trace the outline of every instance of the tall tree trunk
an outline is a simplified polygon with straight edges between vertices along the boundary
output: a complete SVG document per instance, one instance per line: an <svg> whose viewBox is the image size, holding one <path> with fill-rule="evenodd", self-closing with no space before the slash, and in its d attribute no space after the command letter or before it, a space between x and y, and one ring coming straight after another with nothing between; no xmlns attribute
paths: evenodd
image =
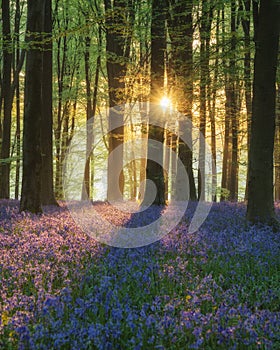
<svg viewBox="0 0 280 350"><path fill-rule="evenodd" d="M66 36L57 38L57 54L56 59L58 92L57 100L55 134L54 132L55 140L56 163L55 170L55 194L56 198L63 198L63 186L62 182L63 176L63 164L66 154L68 146L73 136L75 121L76 102L77 96L76 87L80 82L78 73L79 71L78 50L76 48L71 51L71 44L75 42L71 41L69 36L67 34ZM66 33L69 28L70 17L69 12L68 0L67 0L66 5L62 10L66 12L61 17L58 11L58 1L56 1L56 5L54 11L55 20L58 26L62 28ZM61 23L61 18L63 16L63 20Z"/></svg>
<svg viewBox="0 0 280 350"><path fill-rule="evenodd" d="M258 221L271 223L275 223L275 217L273 197L273 157L275 122L275 112L276 90L275 84L276 76L277 58L279 46L280 14L280 2L273 0L261 0L258 18L258 24L256 40L256 48L254 64L253 99L252 125L249 152L249 179L248 194L247 217L249 221Z"/></svg>
<svg viewBox="0 0 280 350"><path fill-rule="evenodd" d="M11 79L12 61L12 45L10 25L10 11L9 0L2 0L2 34L4 39L3 42L3 78L2 83L3 113L3 124L1 153L0 157L2 161L1 160L0 167L0 198L10 198L10 154L11 132L11 121L12 99Z"/></svg>
<svg viewBox="0 0 280 350"><path fill-rule="evenodd" d="M171 161L170 159L171 165L171 179L170 184L171 188L170 192L171 200L175 199L176 201L176 195L177 169L178 163L176 154L178 153L177 148L178 138L176 134L172 134L171 137ZM192 163L191 161L191 165L192 167ZM191 189L190 192L191 194Z"/></svg>
<svg viewBox="0 0 280 350"><path fill-rule="evenodd" d="M23 143L23 172L22 187L20 207L21 211L41 212L41 170L42 166L41 149L41 132L42 110L43 106L42 101L42 71L43 63L42 44L43 38L39 33L43 33L44 25L45 0L37 0L39 1L28 0L27 17L27 44L28 46L26 60L25 83L24 110Z"/></svg>
<svg viewBox="0 0 280 350"><path fill-rule="evenodd" d="M174 193L176 200L196 200L197 198L193 170L193 156L191 147L192 141L192 128L190 123L192 119L193 91L193 25L192 16L193 0L177 3L175 0L169 0L171 12L169 19L169 30L171 41L171 49L172 55L171 60L172 72L175 78L175 89L174 93L178 102L178 109L182 117L179 121L179 134L183 137L179 138L178 157L178 162L182 162L189 178L189 184L180 183L185 179L179 179L181 172L178 172L176 181L178 185ZM181 190L182 186L189 187L188 199L183 197L187 193ZM188 145L182 140L190 140Z"/></svg>
<svg viewBox="0 0 280 350"><path fill-rule="evenodd" d="M91 87L90 66L90 54L91 40L90 36L86 36L85 41L85 51L84 56L85 66L86 88L87 104L86 108L87 122L87 150L86 152L87 156L84 173L84 178L82 192L82 201L92 197L93 189L91 186L93 186L94 176L94 166L93 161L94 157L93 154L92 147L94 140L93 129L93 120L96 114L97 102L98 85L99 81L99 76L101 65L102 34L102 28L103 27L99 26L98 31L98 54L96 60L96 66L95 71L93 91ZM87 21L89 16L86 12L85 16L87 16Z"/></svg>
<svg viewBox="0 0 280 350"><path fill-rule="evenodd" d="M138 199L143 200L145 192L146 171L147 162L146 160L147 154L147 150L148 142L147 144L148 136L148 124L146 120L145 121L148 112L147 111L147 104L145 104L144 108L140 107L141 123L142 144L141 154L140 165L140 179L139 181L140 183L138 195Z"/></svg>
<svg viewBox="0 0 280 350"><path fill-rule="evenodd" d="M168 131L167 128L165 128L164 133L164 143L163 162L164 173L165 189L165 201L168 201L169 193L169 181L171 178L169 171L170 166L170 162L171 142L171 135Z"/></svg>
<svg viewBox="0 0 280 350"><path fill-rule="evenodd" d="M21 165L20 167L21 139L21 123L20 119L21 115L20 102L20 90L19 77L17 77L15 85L16 95L16 165L15 188L15 199L19 199L20 179L20 173ZM20 45L19 41L20 21L20 0L16 0L15 21L15 32L16 36L15 41L15 52L14 63L13 76L15 77L19 72L17 74L17 68L20 63Z"/></svg>
<svg viewBox="0 0 280 350"><path fill-rule="evenodd" d="M229 164L229 158L230 148L229 150L230 142L230 121L228 117L229 113L230 102L229 85L229 75L226 66L226 62L225 55L226 57L225 49L226 45L225 36L225 10L223 7L222 12L222 47L223 53L222 51L223 58L222 62L224 71L225 79L225 105L224 132L223 153L222 168L221 191L221 195L220 200L223 201L228 199L229 188L228 184Z"/></svg>
<svg viewBox="0 0 280 350"><path fill-rule="evenodd" d="M216 57L215 58L214 68L213 79L211 86L211 91L207 94L208 104L209 116L211 128L211 151L213 160L212 179L212 201L217 202L217 195L216 191L217 187L217 176L216 167L217 161L216 138L216 122L215 118L216 114L216 107L217 89L219 65L219 46L220 42L219 38L220 32L220 12L218 9L217 13L216 28L216 49L215 53Z"/></svg>
<svg viewBox="0 0 280 350"><path fill-rule="evenodd" d="M119 32L124 28L126 21L131 14L131 9L125 0L114 0L113 3L109 0L104 0L106 16L106 61L108 78L109 98L109 130L109 147L108 170L108 179L107 198L109 201L122 200L124 187L124 175L122 170L117 174L117 169L123 169L123 143L124 139L123 116L123 111L117 107L124 104L125 77L127 66L127 61L129 56L131 36L130 29L128 36ZM118 29L116 32L116 26Z"/></svg>
<svg viewBox="0 0 280 350"><path fill-rule="evenodd" d="M62 38L59 38L57 44L58 45L57 50L57 70L58 92L57 118L55 132L56 158L56 162L55 181L55 194L57 198L62 198L61 170L61 142L62 134L61 136L62 126L62 94L64 87L64 81L66 60L67 48L67 39L65 35L62 43ZM61 56L61 50L63 51L62 55L62 59ZM61 49L61 45L63 48Z"/></svg>
<svg viewBox="0 0 280 350"><path fill-rule="evenodd" d="M245 0L244 3L244 8L241 9L246 11L246 16L242 17L242 24L244 35L244 51L245 49L244 58L244 73L245 95L245 100L247 115L247 159L248 159L251 128L252 110L252 96L251 61L251 53L250 22L250 16L249 16L251 8L251 0ZM245 201L248 197L248 165L247 168L246 184L245 195ZM244 2L240 0L241 4Z"/></svg>
<svg viewBox="0 0 280 350"><path fill-rule="evenodd" d="M200 129L199 152L199 158L198 181L198 195L201 200L205 200L205 183L206 177L205 169L206 145L205 141L206 137L206 129L207 107L207 96L209 88L210 80L209 66L210 54L210 35L211 31L212 15L213 11L211 2L203 2L202 5L201 26L200 29L200 111Z"/></svg>
<svg viewBox="0 0 280 350"><path fill-rule="evenodd" d="M162 148L164 140L164 128L157 126L157 119L161 117L162 111L159 102L163 94L164 82L164 58L166 47L165 16L166 3L159 0L152 0L152 6L151 40L151 77L150 98L151 106L149 116L148 140L155 140L157 143L152 145L148 143L147 161L146 170L146 184L144 198L142 203L145 207L146 204L151 202L150 193L150 182L152 182L156 188L156 194L152 201L152 204L159 205L165 205L165 182L162 164L163 164L163 148Z"/></svg>
<svg viewBox="0 0 280 350"><path fill-rule="evenodd" d="M91 175L90 177L91 161L91 151L93 140L93 131L92 129L93 125L92 120L93 116L92 103L91 80L90 75L90 52L91 40L90 36L86 36L85 41L85 49L84 58L85 68L86 88L86 92L87 102L86 109L87 129L86 152L86 160L84 172L84 178L82 190L82 200L87 200L85 199L91 198L91 188L90 183Z"/></svg>
<svg viewBox="0 0 280 350"><path fill-rule="evenodd" d="M93 118L95 118L97 106L98 88L100 71L101 69L101 60L102 40L102 28L103 27L99 26L98 33L98 46L99 50L98 52L98 56L96 60L96 64L95 75L93 93L92 108L92 112ZM94 191L94 181L95 177L94 166L94 152L92 152L91 155L91 183L93 187L93 191L92 192Z"/></svg>
<svg viewBox="0 0 280 350"><path fill-rule="evenodd" d="M275 201L280 201L280 85L280 81L278 81L276 93L276 128L275 137L274 158L274 174L275 172L274 179L275 177L274 184L275 182L274 189L274 197ZM278 80L279 78L279 73L278 75Z"/></svg>
<svg viewBox="0 0 280 350"><path fill-rule="evenodd" d="M45 0L44 21L44 40L43 55L42 78L42 87L44 96L42 99L42 109L41 132L41 152L42 158L41 181L41 205L57 205L57 203L54 195L53 172L53 121L52 98L52 72L53 74L52 59L52 11L51 0Z"/></svg>
<svg viewBox="0 0 280 350"><path fill-rule="evenodd" d="M151 20L151 11L149 11L148 15L140 16L139 17L136 24L136 31L138 27L139 29L138 33L139 39L139 60L140 72L138 80L140 88L138 97L139 101L139 106L141 121L142 146L141 151L140 170L139 183L140 181L137 199L143 200L145 191L146 169L147 146L148 134L148 121L147 123L148 105L147 103L148 99L148 92L145 86L148 86L149 74L149 40ZM138 12L144 14L143 10L147 4L138 1ZM144 25L145 30L143 32L142 27Z"/></svg>
<svg viewBox="0 0 280 350"><path fill-rule="evenodd" d="M67 69L68 39L69 41L68 35L63 37L59 37L57 41L57 52L56 59L57 75L58 95L56 123L54 135L55 139L55 160L55 194L56 198L63 198L62 181L62 141L63 137L62 133L63 121L63 92L65 88L66 75ZM59 0L56 0L55 5L54 13L54 17L58 27L63 27L64 31L67 32L69 25L69 20L68 7L66 3L65 9L64 20L62 23L58 11L59 4Z"/></svg>
<svg viewBox="0 0 280 350"><path fill-rule="evenodd" d="M20 100L20 89L19 84L17 84L16 91L16 166L15 187L15 199L19 199L20 179L20 168L21 143L21 127L20 122L21 124L20 117L21 119Z"/></svg>
<svg viewBox="0 0 280 350"><path fill-rule="evenodd" d="M236 56L237 42L236 33L237 29L236 18L236 0L231 0L231 39L230 41L231 55L229 67L229 73L230 77L229 86L229 93L230 97L229 104L229 116L231 120L231 141L232 146L231 159L231 170L229 180L229 189L230 193L229 198L232 201L237 201L238 197L237 178L238 180L238 124L237 113L238 109L237 104L237 79Z"/></svg>

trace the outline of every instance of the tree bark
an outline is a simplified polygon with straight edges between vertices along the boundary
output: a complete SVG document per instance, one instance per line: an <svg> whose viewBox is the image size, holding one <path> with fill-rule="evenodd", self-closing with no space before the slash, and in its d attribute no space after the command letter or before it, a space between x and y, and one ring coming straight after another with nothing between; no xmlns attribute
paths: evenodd
<svg viewBox="0 0 280 350"><path fill-rule="evenodd" d="M43 65L42 42L42 34L44 30L44 22L45 0L37 0L39 1L28 0L27 17L27 44L28 46L26 58L25 85L24 108L23 143L23 174L21 198L20 207L21 211L28 211L37 213L41 212L41 171L42 167L41 144L41 135L42 107L42 79L43 73L42 69Z"/></svg>
<svg viewBox="0 0 280 350"><path fill-rule="evenodd" d="M184 191L181 191L182 186L187 187L187 184L181 184L182 179L179 178L180 172L175 176L179 177L172 184L178 183L177 189L174 189L174 199L181 200L196 200L197 198L193 170L193 155L191 147L192 141L192 129L187 120L192 121L193 89L193 24L192 16L193 0L177 3L175 0L169 0L171 11L168 23L169 25L169 32L171 40L171 67L172 73L175 79L174 86L174 92L178 105L178 110L181 114L182 118L179 122L179 135L183 136L184 141L188 138L189 142L188 146L179 136L178 159L178 163L181 159L189 179L189 189L188 198L184 198Z"/></svg>
<svg viewBox="0 0 280 350"><path fill-rule="evenodd" d="M165 13L166 4L159 0L152 0L152 6L151 40L151 76L150 99L151 104L150 107L149 119L148 140L154 140L158 143L152 145L148 143L147 161L146 170L146 182L144 198L142 202L144 206L148 203L150 203L150 188L149 183L152 182L156 188L156 194L152 201L152 204L157 205L165 205L165 182L163 168L163 148L162 148L164 140L164 128L157 126L157 119L161 117L162 112L159 102L163 94L164 82L164 57L166 48ZM156 156L157 160L153 160L153 156Z"/></svg>
<svg viewBox="0 0 280 350"><path fill-rule="evenodd" d="M274 179L275 177L274 184L275 182L274 189L274 197L275 201L280 201L280 88L279 84L280 82L279 81L277 85L276 100L276 128L275 137L274 158Z"/></svg>
<svg viewBox="0 0 280 350"><path fill-rule="evenodd" d="M93 140L93 131L92 129L93 125L92 121L93 115L92 101L91 94L92 96L91 89L90 66L90 54L91 38L87 35L85 39L85 49L84 56L86 88L86 96L87 100L86 111L87 126L86 155L86 160L84 172L84 177L82 191L82 197L81 195L82 200L90 199L91 195L91 186L90 182L91 176L90 177L91 161L91 151Z"/></svg>
<svg viewBox="0 0 280 350"><path fill-rule="evenodd" d="M217 201L217 172L216 168L217 160L216 137L216 109L217 89L219 66L219 48L220 42L219 38L220 32L220 12L218 9L217 13L216 26L216 46L215 55L216 55L214 64L213 81L212 79L211 90L207 95L208 103L209 116L211 128L211 151L213 160L212 179L212 201L215 202Z"/></svg>
<svg viewBox="0 0 280 350"><path fill-rule="evenodd" d="M11 121L12 99L11 73L12 67L12 45L10 23L10 11L9 0L2 0L2 34L4 39L3 42L3 76L2 83L3 113L3 123L2 138L0 171L0 198L10 198L10 155L11 133Z"/></svg>
<svg viewBox="0 0 280 350"><path fill-rule="evenodd" d="M252 108L252 89L251 66L251 49L250 44L251 46L250 29L250 16L249 16L251 9L251 0L245 0L244 3L244 8L241 9L246 11L246 18L245 15L242 19L242 24L244 35L244 51L245 49L244 58L244 74L245 96L245 100L247 115L247 158L248 160L250 137L251 130ZM245 201L248 197L248 165L247 168L246 184L245 195ZM239 2L242 4L242 1Z"/></svg>
<svg viewBox="0 0 280 350"><path fill-rule="evenodd" d="M229 97L230 95L229 104L229 116L231 120L231 143L232 147L231 158L231 164L229 176L229 192L230 190L229 199L232 201L237 201L238 197L238 186L237 188L238 178L238 121L237 114L238 110L237 103L237 77L236 56L237 42L236 33L237 29L236 18L236 0L231 0L231 38L230 42L231 56L229 66Z"/></svg>
<svg viewBox="0 0 280 350"><path fill-rule="evenodd" d="M222 52L223 58L222 62L224 71L225 79L225 107L224 130L224 134L223 153L222 168L221 191L221 195L220 200L223 201L228 199L229 188L228 183L229 166L230 142L230 121L228 117L230 104L229 102L230 98L229 89L229 78L228 73L226 67L226 60L225 58L226 54L225 49L226 45L225 36L225 10L223 7L222 12Z"/></svg>
<svg viewBox="0 0 280 350"><path fill-rule="evenodd" d="M201 23L200 32L200 100L200 129L199 152L199 158L198 181L198 196L200 200L205 200L205 182L206 178L205 169L206 145L205 141L206 137L206 130L207 108L207 97L209 88L210 80L209 64L210 56L210 40L212 19L212 15L213 11L211 2L203 2L202 7Z"/></svg>
<svg viewBox="0 0 280 350"><path fill-rule="evenodd" d="M42 168L41 171L41 205L58 205L54 195L53 172L53 121L52 98L52 78L53 74L52 59L52 13L51 0L45 0L44 21L44 40L43 55L42 78L42 86L44 97L42 97L42 109L41 132L41 142Z"/></svg>
<svg viewBox="0 0 280 350"><path fill-rule="evenodd" d="M131 10L125 0L114 0L112 5L111 0L104 0L106 16L106 61L108 78L109 98L109 130L110 128L109 137L108 180L107 197L109 201L123 200L124 180L124 175L122 170L117 174L117 169L122 169L123 164L123 143L124 139L123 116L123 111L117 107L123 105L125 101L124 95L125 85L125 78L127 67L127 63L130 51L131 33L129 28L128 34L120 31L124 31L126 21L131 15ZM115 30L117 26L118 31Z"/></svg>
<svg viewBox="0 0 280 350"><path fill-rule="evenodd" d="M21 163L20 159L21 147L21 122L20 95L19 72L17 68L20 63L20 45L19 41L20 21L20 0L16 0L15 21L15 31L16 35L15 44L14 67L13 74L15 78L17 76L15 85L16 99L16 165L15 188L15 199L19 199L20 181L20 172L21 168L20 163Z"/></svg>
<svg viewBox="0 0 280 350"><path fill-rule="evenodd" d="M277 58L279 45L280 15L280 5L278 1L272 0L261 0L258 18L258 24L256 40L256 49L255 53L254 66L252 125L249 152L249 175L248 194L247 219L252 222L275 223L275 215L273 197L273 158L275 123L275 114L276 92L275 82L276 78Z"/></svg>

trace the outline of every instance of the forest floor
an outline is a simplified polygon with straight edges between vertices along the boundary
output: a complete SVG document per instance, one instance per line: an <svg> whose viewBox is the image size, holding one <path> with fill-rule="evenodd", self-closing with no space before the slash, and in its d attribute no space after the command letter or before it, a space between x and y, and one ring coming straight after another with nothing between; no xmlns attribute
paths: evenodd
<svg viewBox="0 0 280 350"><path fill-rule="evenodd" d="M214 204L206 220L197 232L188 234L188 224L193 208L189 209L180 224L159 241L144 247L128 249L111 247L97 242L78 228L66 208L52 208L40 216L19 212L18 201L0 201L0 277L1 281L0 302L0 349L143 349L280 349L280 233L275 233L267 226L248 226L245 220L245 206L241 204L220 203Z"/></svg>

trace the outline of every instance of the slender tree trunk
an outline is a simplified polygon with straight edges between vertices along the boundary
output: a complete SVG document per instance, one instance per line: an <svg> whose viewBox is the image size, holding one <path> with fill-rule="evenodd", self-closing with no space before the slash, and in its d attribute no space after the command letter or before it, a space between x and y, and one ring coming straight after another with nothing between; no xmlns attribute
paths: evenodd
<svg viewBox="0 0 280 350"><path fill-rule="evenodd" d="M91 151L93 140L93 133L92 126L93 128L92 117L93 119L92 100L91 82L90 73L90 54L91 38L88 36L86 36L85 41L85 50L84 57L85 67L86 89L87 104L86 109L87 129L86 152L86 160L84 172L84 178L82 192L82 200L87 200L85 199L91 198L91 188L90 183L91 175L90 177L91 161Z"/></svg>
<svg viewBox="0 0 280 350"><path fill-rule="evenodd" d="M228 116L229 114L230 101L229 86L229 75L226 67L225 50L226 45L225 38L225 11L223 7L222 12L222 47L223 53L222 51L223 58L222 62L224 71L225 79L225 105L224 132L223 153L222 168L221 191L221 196L220 200L223 201L228 199L229 188L228 184L229 164L229 158L230 150L229 148L230 144L229 140L230 136L230 120Z"/></svg>
<svg viewBox="0 0 280 350"><path fill-rule="evenodd" d="M232 201L237 201L238 197L237 178L238 180L238 124L237 113L238 109L237 104L237 79L236 56L237 43L236 34L237 29L236 20L236 0L231 0L231 41L230 45L231 49L231 55L229 69L229 73L230 77L229 86L230 91L229 92L230 96L229 107L229 115L231 119L231 141L232 146L231 159L231 170L229 180L229 185L230 195L229 199Z"/></svg>
<svg viewBox="0 0 280 350"><path fill-rule="evenodd" d="M202 7L202 12L200 32L200 41L201 45L200 50L200 131L199 154L199 160L198 183L198 192L200 200L205 200L205 191L206 175L205 171L206 151L206 131L207 109L207 96L209 95L210 83L210 73L209 69L210 53L210 37L213 11L211 2L203 2Z"/></svg>
<svg viewBox="0 0 280 350"><path fill-rule="evenodd" d="M77 94L75 90L73 92L74 84L79 84L79 78L76 74L79 70L78 54L77 50L70 51L69 36L65 35L63 38L59 37L57 43L57 75L58 93L57 112L55 132L55 148L56 156L55 179L55 192L56 198L63 198L62 175L63 177L63 164L66 154L67 148L73 136L73 130L72 126L76 123L73 119L75 114L74 110L75 110ZM69 9L66 5L65 8L64 21L61 23L59 14L57 12L57 4L56 2L55 14L55 18L57 25L63 27L66 32L69 27L70 16L69 15ZM72 53L71 61L69 56Z"/></svg>
<svg viewBox="0 0 280 350"><path fill-rule="evenodd" d="M207 32L207 18L208 14L207 3L203 1L202 6L201 24L200 31L200 72L199 95L199 128L200 132L199 145L199 154L198 177L198 196L200 200L205 200L205 151L206 147L205 143L206 133L206 117L207 113L206 108L206 99L207 79L207 75L206 73L209 59L208 54L206 48L206 42L208 39L209 32Z"/></svg>
<svg viewBox="0 0 280 350"><path fill-rule="evenodd" d="M246 0L244 3L244 7L241 8L247 12L247 16L242 18L242 24L244 35L244 51L245 49L244 58L244 73L245 95L245 100L247 115L247 158L248 160L249 149L249 145L251 129L252 109L252 96L251 61L251 49L250 26L250 16L249 16L251 8L251 0ZM245 201L248 197L248 165L247 168L246 184L245 195Z"/></svg>
<svg viewBox="0 0 280 350"><path fill-rule="evenodd" d="M45 0L39 0L35 2L32 0L28 0L27 19L27 41L28 47L26 59L25 82L24 111L23 144L23 174L21 198L20 208L22 211L41 212L41 171L42 167L41 148L41 132L42 110L43 106L42 101L42 69L43 65L42 42L42 35L37 35L44 32L44 25Z"/></svg>
<svg viewBox="0 0 280 350"><path fill-rule="evenodd" d="M209 115L211 128L211 150L213 162L212 175L212 201L215 202L217 201L217 192L216 194L217 186L217 173L216 169L217 161L216 136L216 109L217 89L218 89L217 85L218 81L219 65L219 49L220 41L219 37L220 33L220 12L218 9L217 13L216 28L216 45L214 69L213 78L211 86L211 91L207 94L208 104ZM209 79L210 81L210 76Z"/></svg>
<svg viewBox="0 0 280 350"><path fill-rule="evenodd" d="M178 153L178 162L182 161L189 178L189 184L183 184L180 178L180 172L176 173L177 179L177 190L174 191L174 198L178 200L196 200L197 198L193 170L193 155L191 147L192 141L192 128L190 122L192 122L193 88L193 24L192 15L193 1L189 0L184 2L177 2L170 0L171 13L169 19L169 30L171 41L171 69L175 79L175 84L174 92L178 105L178 110L181 114L181 118L179 121L179 135L183 136L179 138ZM181 191L182 186L189 187L188 198L183 198L185 191ZM188 145L182 140L190 140ZM183 43L181 38L184 38Z"/></svg>
<svg viewBox="0 0 280 350"><path fill-rule="evenodd" d="M146 172L146 184L144 197L142 205L145 205L151 201L150 194L150 182L153 182L156 188L156 193L152 203L156 205L165 205L165 184L163 168L163 152L161 147L164 141L164 128L157 126L157 119L162 117L162 112L159 102L163 94L164 82L164 58L166 47L165 18L165 14L166 4L159 0L152 0L152 6L151 40L151 78L150 101L151 103L149 117L148 139L157 141L155 145L148 144Z"/></svg>
<svg viewBox="0 0 280 350"><path fill-rule="evenodd" d="M171 178L170 173L169 175L170 162L171 142L171 135L168 131L167 128L165 128L164 133L164 144L163 161L165 188L165 201L168 201L169 193L169 181Z"/></svg>
<svg viewBox="0 0 280 350"><path fill-rule="evenodd" d="M227 116L227 111L228 107L227 106L229 97L226 97L227 102L226 103L226 109L225 107L226 113L225 119L224 136L223 153L222 170L221 191L221 201L225 201L228 197L228 172L229 165L228 167L229 157L229 145L230 125L230 121L228 117ZM226 96L227 94L227 81L226 84L226 88L225 86L226 92Z"/></svg>
<svg viewBox="0 0 280 350"><path fill-rule="evenodd" d="M57 70L58 92L57 118L57 122L55 130L56 159L55 185L55 192L56 198L62 198L61 172L61 147L62 137L61 133L62 129L62 94L64 87L64 81L66 61L67 49L67 39L65 36L62 43L62 38L58 38L57 57ZM62 51L62 59L61 56L61 49Z"/></svg>
<svg viewBox="0 0 280 350"><path fill-rule="evenodd" d="M16 167L15 188L15 199L19 199L20 181L20 168L21 144L21 129L20 122L21 124L20 117L21 119L20 106L20 91L19 84L17 84L16 91Z"/></svg>
<svg viewBox="0 0 280 350"><path fill-rule="evenodd" d="M147 115L147 111L145 112L140 112L141 116L141 124L142 144L140 166L140 183L139 190L138 199L143 200L145 191L146 171L147 161L146 163L147 149L148 143L147 145L148 137L148 125L145 119ZM147 108L147 105L145 105L145 108Z"/></svg>
<svg viewBox="0 0 280 350"><path fill-rule="evenodd" d="M176 134L172 134L171 137L171 151L172 149L171 156L171 161L170 159L171 167L171 179L170 184L171 182L171 188L170 192L171 200L176 199L176 188L177 168L177 157L174 155L178 154L177 148L178 138ZM191 163L191 168L192 166L192 161Z"/></svg>
<svg viewBox="0 0 280 350"><path fill-rule="evenodd" d="M53 129L52 90L52 78L53 74L52 59L52 11L51 0L45 0L44 21L44 40L43 55L42 78L42 87L43 91L42 106L41 135L41 152L42 158L41 181L41 205L58 205L54 195L53 172Z"/></svg>
<svg viewBox="0 0 280 350"><path fill-rule="evenodd" d="M141 121L142 148L141 150L140 171L140 180L139 191L137 197L142 201L144 197L145 190L146 172L146 163L147 151L148 129L148 125L147 118L148 112L147 97L144 92L144 88L145 84L143 84L143 78L140 78L140 88L141 90L139 98L140 102L139 105ZM147 77L149 73L148 74L149 69L147 59L143 53L148 52L148 46L147 41L143 37L144 45L140 44L140 61L141 69L143 73L144 77Z"/></svg>
<svg viewBox="0 0 280 350"><path fill-rule="evenodd" d="M15 86L16 94L16 165L15 188L15 199L19 199L20 183L20 168L21 139L21 127L20 123L21 123L20 119L21 115L20 104L20 92L19 77L17 77ZM14 77L17 75L17 68L20 63L20 45L19 41L20 21L20 0L16 0L15 24L15 32L16 36L15 43L15 54L14 63L15 61L13 73Z"/></svg>
<svg viewBox="0 0 280 350"><path fill-rule="evenodd" d="M110 201L122 200L124 187L124 175L122 170L117 174L118 170L123 168L123 141L124 136L123 119L123 111L119 106L123 105L125 101L124 97L126 68L130 50L130 42L131 38L127 38L123 33L116 32L116 26L119 30L125 26L126 20L130 14L126 1L122 0L114 0L112 5L111 0L104 0L106 16L106 61L108 78L109 96L109 127L110 131L109 136L108 180L107 199ZM122 14L125 10L125 15Z"/></svg>
<svg viewBox="0 0 280 350"><path fill-rule="evenodd" d="M98 49L99 47L98 56L96 62L95 78L93 92L93 118L95 118L97 106L98 87L99 83L99 78L101 67L101 60L102 40L102 28L103 27L99 26L98 33ZM94 191L94 178L95 174L94 169L94 154L92 151L92 166L91 181Z"/></svg>
<svg viewBox="0 0 280 350"><path fill-rule="evenodd" d="M68 40L68 36L59 37L57 41L57 50L56 61L57 73L58 95L57 110L56 123L54 135L55 141L55 160L55 197L60 199L63 197L62 184L62 141L63 137L62 133L63 121L63 92L65 88L66 83L65 85L67 66ZM54 14L55 19L58 27L63 27L66 33L67 32L69 24L68 6L65 6L64 22L62 24L60 18L58 11L59 1L60 0L56 0Z"/></svg>
<svg viewBox="0 0 280 350"><path fill-rule="evenodd" d="M12 45L10 23L10 11L9 0L2 0L2 34L4 39L3 42L3 78L2 83L3 113L3 124L1 153L0 158L2 161L0 164L0 198L10 198L10 155L11 133L11 121L12 99L11 74L12 66Z"/></svg>
<svg viewBox="0 0 280 350"><path fill-rule="evenodd" d="M279 46L280 14L280 3L274 0L261 0L258 18L258 24L256 40L256 46L254 66L252 125L249 152L249 177L248 194L247 217L249 221L258 221L271 223L275 223L275 217L273 197L273 156L275 125L275 113L276 91L275 83L276 79L277 58Z"/></svg>
<svg viewBox="0 0 280 350"><path fill-rule="evenodd" d="M274 158L274 174L275 172L274 179L275 177L274 184L275 182L274 189L274 197L275 201L280 201L280 88L279 84L280 82L279 81L277 85L276 96L276 128L275 137Z"/></svg>

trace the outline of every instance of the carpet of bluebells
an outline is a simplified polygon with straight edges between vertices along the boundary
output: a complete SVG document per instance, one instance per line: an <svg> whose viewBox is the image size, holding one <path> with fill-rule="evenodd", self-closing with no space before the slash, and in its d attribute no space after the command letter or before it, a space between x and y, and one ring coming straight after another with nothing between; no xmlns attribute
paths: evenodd
<svg viewBox="0 0 280 350"><path fill-rule="evenodd" d="M39 216L20 212L17 201L0 201L0 277L1 281L0 302L0 349L145 349L280 349L280 234L264 226L249 226L245 220L245 205L222 203L214 204L207 219L199 231L192 234L188 234L188 225L194 209L191 205L180 224L160 241L146 247L131 249L121 249L102 245L86 235L76 226L66 208L50 208Z"/></svg>

